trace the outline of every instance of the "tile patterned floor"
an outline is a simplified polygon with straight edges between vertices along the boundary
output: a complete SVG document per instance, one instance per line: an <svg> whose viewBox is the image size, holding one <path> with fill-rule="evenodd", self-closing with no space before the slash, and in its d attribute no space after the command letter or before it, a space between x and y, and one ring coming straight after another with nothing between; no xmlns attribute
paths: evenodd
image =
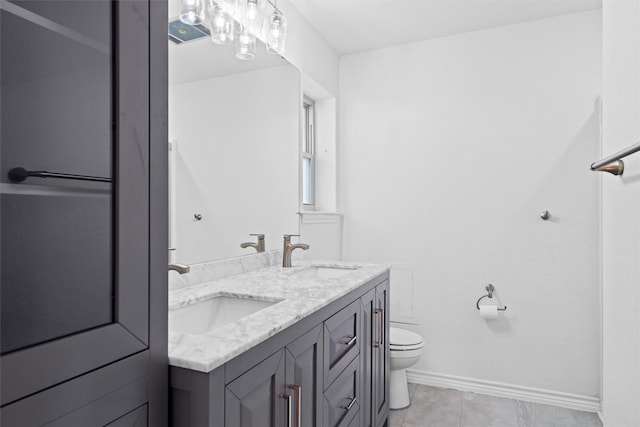
<svg viewBox="0 0 640 427"><path fill-rule="evenodd" d="M603 427L597 414L514 400L489 396L473 393L413 384L409 383L409 388L412 404L407 408L399 410L392 410L390 416L390 427Z"/></svg>

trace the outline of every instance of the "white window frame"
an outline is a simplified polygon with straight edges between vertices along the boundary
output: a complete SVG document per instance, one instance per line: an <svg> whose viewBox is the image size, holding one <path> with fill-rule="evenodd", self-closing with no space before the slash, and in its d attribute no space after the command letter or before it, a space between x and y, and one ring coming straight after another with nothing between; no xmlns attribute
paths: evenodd
<svg viewBox="0 0 640 427"><path fill-rule="evenodd" d="M301 149L301 171L305 171L303 164L305 159L309 159L309 176L304 176L304 172L302 172L302 205L304 210L311 211L315 211L316 197L316 179L315 130L315 101L307 96L303 96L303 131ZM304 190L307 178L310 180L309 186L310 190L309 200L305 200Z"/></svg>

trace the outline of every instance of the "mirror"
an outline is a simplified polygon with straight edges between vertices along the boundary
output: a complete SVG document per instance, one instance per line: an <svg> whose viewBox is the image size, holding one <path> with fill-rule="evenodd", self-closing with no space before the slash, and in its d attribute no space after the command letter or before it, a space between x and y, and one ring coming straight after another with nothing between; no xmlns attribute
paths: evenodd
<svg viewBox="0 0 640 427"><path fill-rule="evenodd" d="M279 56L267 54L263 44L258 45L254 61L236 60L234 47L215 45L207 36L200 39L179 44L169 41L170 238L170 261L191 264L256 253L253 247L240 248L243 242L258 242L253 233L265 234L265 250L281 249L283 234L298 233L298 157L299 125L302 97L299 71Z"/></svg>

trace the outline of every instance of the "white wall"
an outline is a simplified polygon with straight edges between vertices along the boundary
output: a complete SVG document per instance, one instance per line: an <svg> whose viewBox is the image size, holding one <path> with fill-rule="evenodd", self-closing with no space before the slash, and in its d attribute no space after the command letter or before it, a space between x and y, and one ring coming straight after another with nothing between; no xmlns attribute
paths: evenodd
<svg viewBox="0 0 640 427"><path fill-rule="evenodd" d="M293 66L278 67L173 86L169 92L169 138L177 143L176 172L176 261L189 264L254 253L252 248L240 249L240 242L257 241L250 233L265 233L267 250L282 248L282 234L298 233L298 171L300 88L299 72ZM194 213L202 214L202 221L194 220Z"/></svg>
<svg viewBox="0 0 640 427"><path fill-rule="evenodd" d="M283 57L305 74L309 80L320 86L326 91L334 96L338 94L339 83L338 68L339 58L336 53L305 19L289 0L280 0L277 5L283 12L287 19L287 36L286 47Z"/></svg>
<svg viewBox="0 0 640 427"><path fill-rule="evenodd" d="M301 241L309 244L310 248L302 254L305 259L321 260L342 260L342 235L343 215L338 213L316 212L307 212L301 215L300 226Z"/></svg>
<svg viewBox="0 0 640 427"><path fill-rule="evenodd" d="M640 194L640 153L624 158L625 170L622 177L616 177L606 174L601 177L603 184L603 412L605 426L640 426ZM609 155L640 140L640 5L637 1L605 0L603 4L603 155Z"/></svg>
<svg viewBox="0 0 640 427"><path fill-rule="evenodd" d="M391 293L393 318L417 323L408 327L422 334L426 343L424 355L412 373L412 379L449 385L474 384L485 391L597 411L600 388L600 215L599 176L588 169L600 153L598 99L601 89L601 12L591 11L341 57L339 121L339 209L345 213L343 259L393 263ZM481 320L474 305L488 283L494 284L500 300L509 310L496 321ZM548 209L553 217L544 222L539 215Z"/></svg>
<svg viewBox="0 0 640 427"><path fill-rule="evenodd" d="M339 89L338 56L333 50L288 0L282 0L278 4L283 10L288 20L288 28L287 45L284 57L302 72L302 89L304 94L316 101L316 210L323 214L305 213L300 214L300 240L310 245L310 249L304 253L304 258L313 259L340 260L342 245L342 215L336 214L336 143L337 139L336 114L336 98ZM300 213L305 210L300 205ZM300 187L300 201L302 191Z"/></svg>

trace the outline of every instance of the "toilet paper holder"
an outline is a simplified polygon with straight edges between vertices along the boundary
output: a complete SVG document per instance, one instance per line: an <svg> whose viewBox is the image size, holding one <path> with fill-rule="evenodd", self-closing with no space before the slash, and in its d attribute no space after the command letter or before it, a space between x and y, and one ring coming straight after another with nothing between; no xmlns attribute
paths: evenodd
<svg viewBox="0 0 640 427"><path fill-rule="evenodd" d="M494 286L492 284L488 284L485 288L487 290L488 294L480 297L477 301L476 303L476 307L479 311L480 309L479 304L482 299L485 298L493 298L493 293L495 290ZM506 305L503 307L498 307L497 310L500 311L504 311L508 310Z"/></svg>

